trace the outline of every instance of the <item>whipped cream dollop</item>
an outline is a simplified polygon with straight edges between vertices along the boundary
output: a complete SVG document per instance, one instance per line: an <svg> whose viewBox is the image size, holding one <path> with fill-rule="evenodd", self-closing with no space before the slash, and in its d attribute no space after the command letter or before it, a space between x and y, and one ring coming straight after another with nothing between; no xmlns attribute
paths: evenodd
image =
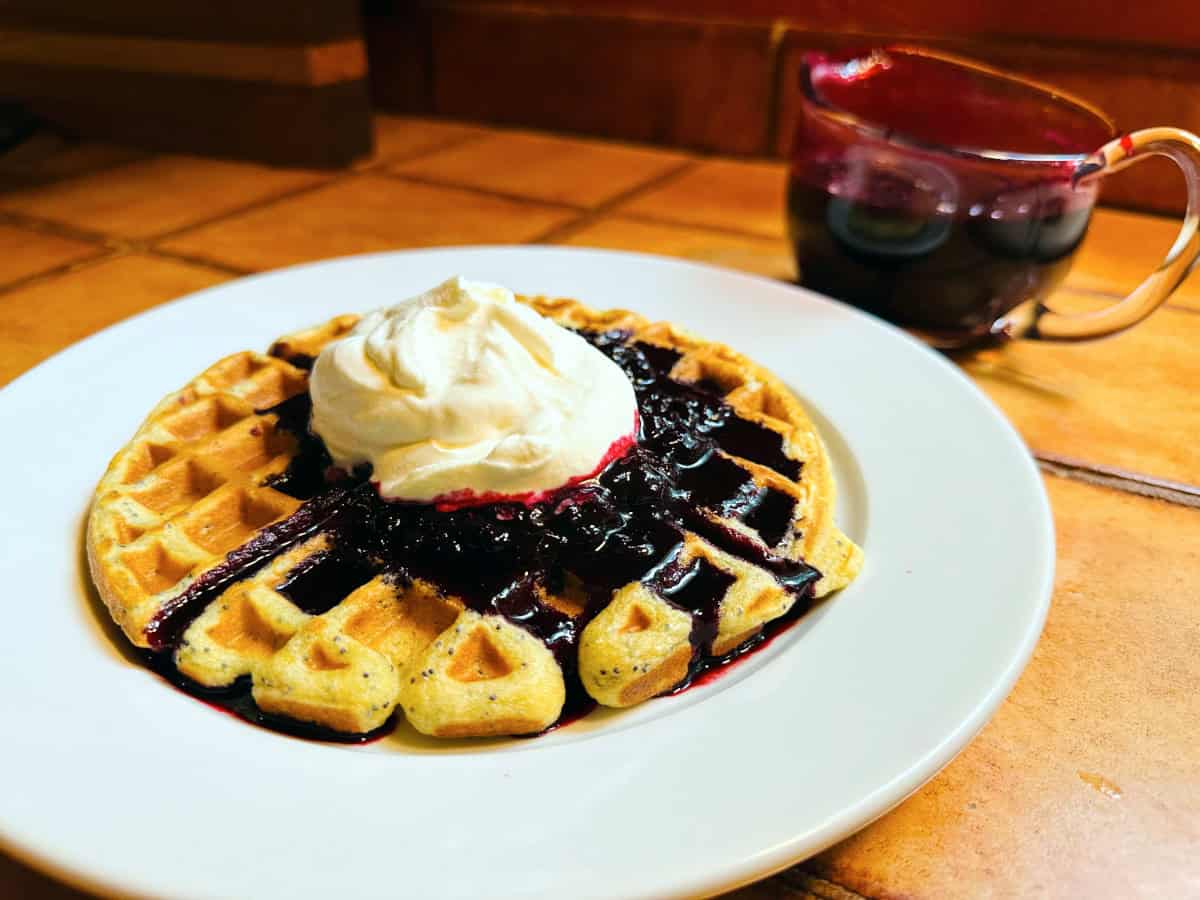
<svg viewBox="0 0 1200 900"><path fill-rule="evenodd" d="M336 465L349 471L365 461L373 467L372 479L385 499L458 504L516 497L527 500L589 476L633 444L637 401L624 371L588 342L517 301L509 289L455 277L419 296L365 315L351 332L322 349L311 372L312 430L323 440Z"/></svg>

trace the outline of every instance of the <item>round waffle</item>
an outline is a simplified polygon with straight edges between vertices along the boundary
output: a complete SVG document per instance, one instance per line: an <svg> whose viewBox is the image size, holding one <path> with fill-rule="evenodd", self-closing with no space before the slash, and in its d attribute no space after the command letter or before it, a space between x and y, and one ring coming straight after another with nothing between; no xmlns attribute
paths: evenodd
<svg viewBox="0 0 1200 900"><path fill-rule="evenodd" d="M308 432L308 370L322 347L354 327L351 314L276 341L267 355L245 351L225 358L158 404L110 465L94 492L86 545L93 579L113 618L135 645L148 650L197 690L247 695L272 723L302 722L348 736L373 732L400 711L420 732L446 738L537 733L593 702L626 707L678 688L695 674L750 647L769 622L794 614L856 577L862 553L833 523L834 481L821 439L797 400L772 374L729 348L623 310L597 312L573 300L520 298L561 325L574 329L622 366L634 385L641 419L638 447L595 478L531 507L505 503L456 512L380 501L364 476L331 474L322 444Z"/></svg>

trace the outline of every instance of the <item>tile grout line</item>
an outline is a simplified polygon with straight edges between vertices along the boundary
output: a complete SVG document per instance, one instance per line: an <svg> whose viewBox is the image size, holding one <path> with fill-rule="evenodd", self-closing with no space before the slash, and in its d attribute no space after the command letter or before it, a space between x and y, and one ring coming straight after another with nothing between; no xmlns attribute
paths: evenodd
<svg viewBox="0 0 1200 900"><path fill-rule="evenodd" d="M524 195L457 183L452 181L405 173L394 172L385 170L373 171L373 174L392 180L445 189L462 191L474 194L521 204L541 206L570 212L583 213L587 211L586 207L559 201L546 200Z"/></svg>
<svg viewBox="0 0 1200 900"><path fill-rule="evenodd" d="M50 219L6 209L0 208L0 223L34 232L77 241L114 247L123 246L128 243L126 239Z"/></svg>
<svg viewBox="0 0 1200 900"><path fill-rule="evenodd" d="M233 266L210 257L167 249L160 244L200 228L207 227L271 205L371 174L395 180L419 183L496 197L518 203L542 205L576 213L583 213L585 208L534 198L485 190L468 186L388 172L386 167L416 160L488 138L492 132L481 127L479 133L461 136L414 152L380 160L368 166L341 171L325 179L248 203L178 228L142 239L127 239L79 228L52 220L0 210L0 221L31 230L84 241L109 250L70 265L60 266L0 287L1 293L37 280L67 273L81 262L89 263L131 252L140 252L156 257L205 267L235 277L253 274L256 270ZM610 202L623 199L624 193Z"/></svg>
<svg viewBox="0 0 1200 900"><path fill-rule="evenodd" d="M771 235L735 226L722 226L703 223L691 223L643 212L627 212L616 210L616 214L625 219L644 224L669 226L707 232L716 235L774 241L787 241L786 235Z"/></svg>
<svg viewBox="0 0 1200 900"><path fill-rule="evenodd" d="M498 192L455 183L387 172L382 167L411 159L417 159L476 140L482 136L469 136L400 160L382 161L369 167L339 173L325 180L255 201L228 211L146 239L128 239L26 214L0 209L0 223L20 229L96 245L99 254L113 255L126 252L152 252L159 256L197 263L232 274L251 274L254 270L243 269L201 256L192 256L159 248L159 243L249 212L369 174L436 187L459 190L519 203L526 203L578 213L576 218L532 239L527 243L544 243L559 240L581 230L614 212L623 219L636 223L680 228L717 235L767 241L784 240L778 236L736 227L686 222L639 212L623 212L614 208L644 191L656 187L701 164L704 160L690 160L591 209L514 194ZM1066 285L1061 290L1074 296L1118 301L1125 296L1096 289ZM42 277L70 271L71 263L0 285L0 294ZM1167 301L1165 308L1200 316L1200 310ZM75 262L91 262L97 257L88 257Z"/></svg>
<svg viewBox="0 0 1200 900"><path fill-rule="evenodd" d="M257 274L270 269L243 269L230 265L212 257L197 253L184 253L163 248L154 247L146 249L146 253L155 258L207 268L211 270L224 273L239 278Z"/></svg>
<svg viewBox="0 0 1200 900"><path fill-rule="evenodd" d="M614 196L590 209L584 210L576 219L553 227L526 242L533 244L556 243L599 221L619 206L642 193L664 185L676 179L701 164L701 159L687 159L633 187Z"/></svg>
<svg viewBox="0 0 1200 900"><path fill-rule="evenodd" d="M321 181L252 202L221 213L142 240L131 240L35 216L0 209L0 223L65 238L99 244L118 252L155 250L158 255L201 264L228 274L249 274L249 271L200 256L193 257L157 249L156 244L245 213L367 174L439 187L451 188L521 203L532 203L579 213L575 219L533 239L529 243L544 243L562 239L592 224L619 205L646 190L659 186L704 161L707 157L692 159L593 208L478 188L450 181L390 172L387 167L412 162L492 137L506 129L467 123L479 129L479 133L460 136L414 152L380 160L367 166L340 171ZM689 222L637 212L622 212L621 217L638 223L672 226L728 236L774 241L783 238L744 228ZM1124 293L1067 284L1060 289L1076 296L1113 300L1124 298ZM116 168L145 161L161 154L148 153L143 157L127 160L76 174L71 179L84 178ZM58 267L0 286L1 293L41 277L69 271L69 267ZM1166 307L1191 314L1200 314L1200 310L1168 302Z"/></svg>
<svg viewBox="0 0 1200 900"><path fill-rule="evenodd" d="M1200 508L1200 487L1170 480L1157 478L1102 465L1088 463L1055 454L1033 452L1034 457L1040 469L1048 474L1097 486L1195 508Z"/></svg>
<svg viewBox="0 0 1200 900"><path fill-rule="evenodd" d="M96 254L82 258L0 285L0 298L21 289L44 282L48 282L61 277L94 267L98 264L123 257L130 252L130 248L106 247L98 247Z"/></svg>
<svg viewBox="0 0 1200 900"><path fill-rule="evenodd" d="M202 256L156 247L146 247L141 250L150 257L209 269L233 277L243 277L257 273L257 270L238 267Z"/></svg>
<svg viewBox="0 0 1200 900"><path fill-rule="evenodd" d="M144 246L152 247L163 241L171 240L195 230L216 224L235 217L299 196L315 192L327 187L358 177L361 173L347 170L309 184L294 188L238 206L214 215L165 232L154 234L143 239Z"/></svg>
<svg viewBox="0 0 1200 900"><path fill-rule="evenodd" d="M742 161L780 162L780 158L769 155L738 155L722 154L709 150L672 144L663 144L559 128L530 126L512 123L482 121L478 119L460 119L429 114L423 116L438 121L454 122L489 131L488 137L511 135L527 135L560 139L566 141L679 156L686 155L702 159L730 159ZM419 119L423 114L414 114Z"/></svg>
<svg viewBox="0 0 1200 900"><path fill-rule="evenodd" d="M489 135L485 132L459 136L420 150L379 160L367 166L333 171L327 178L242 205L229 210L169 231L138 239L132 239L76 226L56 220L0 208L0 223L54 236L117 247L135 247L173 238L193 228L203 227L263 206L367 173L374 173L382 167L409 162L485 138ZM75 174L63 180L70 181L101 174L123 166L145 162L163 155L149 152L144 156Z"/></svg>
<svg viewBox="0 0 1200 900"><path fill-rule="evenodd" d="M348 171L358 173L378 173L390 166L415 162L444 151L453 150L490 137L490 133L481 128L480 133L463 135L457 137L449 138L438 144L392 157L379 159L372 163L356 167L352 166Z"/></svg>

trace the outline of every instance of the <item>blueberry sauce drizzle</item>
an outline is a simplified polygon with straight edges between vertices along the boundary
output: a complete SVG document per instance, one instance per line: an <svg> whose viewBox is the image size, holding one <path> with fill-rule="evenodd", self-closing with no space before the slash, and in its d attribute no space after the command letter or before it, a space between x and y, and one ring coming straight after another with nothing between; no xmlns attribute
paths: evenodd
<svg viewBox="0 0 1200 900"><path fill-rule="evenodd" d="M342 544L328 550L320 551L304 559L289 572L284 581L277 586L277 590L303 611L311 615L319 615L327 611L343 598L368 581L376 574L376 569L370 562Z"/></svg>
<svg viewBox="0 0 1200 900"><path fill-rule="evenodd" d="M179 672L173 663L172 654L145 650L139 653L142 663L170 684L213 708L220 710L256 726L307 740L348 744L363 744L372 742L389 734L395 727L395 720L390 720L377 729L364 733L346 733L311 723L263 712L255 703L251 694L251 676L242 676L226 687L211 688L201 685Z"/></svg>
<svg viewBox="0 0 1200 900"><path fill-rule="evenodd" d="M342 513L348 494L347 490L336 488L315 497L286 519L257 533L252 539L229 553L223 561L200 575L187 588L164 604L145 627L144 632L152 650L163 651L174 647L188 626L212 600L232 584L249 576L290 547L322 530L334 527L333 522Z"/></svg>
<svg viewBox="0 0 1200 900"><path fill-rule="evenodd" d="M378 573L401 579L423 578L482 614L499 614L541 639L561 663L568 697L558 724L576 719L594 706L579 680L576 661L578 636L615 590L636 579L693 617L693 658L688 677L673 693L757 646L776 625L721 658L707 655L717 631L718 602L734 579L703 559L679 560L686 528L722 550L767 570L795 597L789 623L809 608L818 572L807 564L783 558L769 550L789 535L795 506L789 495L761 486L720 451L736 454L796 478L801 465L786 456L779 434L737 417L712 383L686 384L667 376L681 355L676 351L630 341L628 332L580 333L624 370L636 390L640 421L637 445L589 481L563 489L538 504L498 503L443 512L430 505L383 501L370 483L367 467L348 475L334 469L322 442L307 429L312 403L306 391L265 412L275 415L277 428L294 436L298 450L285 471L267 480L271 487L305 502L291 517L264 529L165 605L147 628L153 667L176 685L257 724L310 738L357 741L379 735L342 735L324 728L267 717L255 708L244 679L221 691L203 689L175 671L170 652L192 620L232 582L248 577L286 549L318 533L328 536L331 547L300 563L278 588L304 611L317 615ZM561 593L570 580L583 610L573 617L544 601L545 593ZM717 516L741 521L760 533L763 543L717 520ZM312 358L293 357L289 362L308 369Z"/></svg>
<svg viewBox="0 0 1200 900"><path fill-rule="evenodd" d="M694 558L684 563L677 554L643 579L649 588L674 605L692 613L692 627L690 642L697 652L693 652L693 660L708 655L718 631L718 610L713 598L720 598L734 582L734 577L718 569L703 558Z"/></svg>

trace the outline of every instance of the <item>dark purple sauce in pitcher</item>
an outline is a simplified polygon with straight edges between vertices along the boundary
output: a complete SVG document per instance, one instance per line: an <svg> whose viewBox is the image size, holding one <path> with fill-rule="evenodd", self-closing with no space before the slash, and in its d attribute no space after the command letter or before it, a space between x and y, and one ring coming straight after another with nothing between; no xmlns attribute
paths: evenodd
<svg viewBox="0 0 1200 900"><path fill-rule="evenodd" d="M790 231L802 284L918 332L938 346L953 347L987 341L997 320L1021 303L1046 297L1066 276L1072 256L1084 237L1096 193L1094 185L1075 185L1071 179L1080 160L1113 135L1112 125L1099 113L1018 78L914 48L896 48L865 53L809 54L802 71L802 107L793 145L787 199Z"/></svg>

